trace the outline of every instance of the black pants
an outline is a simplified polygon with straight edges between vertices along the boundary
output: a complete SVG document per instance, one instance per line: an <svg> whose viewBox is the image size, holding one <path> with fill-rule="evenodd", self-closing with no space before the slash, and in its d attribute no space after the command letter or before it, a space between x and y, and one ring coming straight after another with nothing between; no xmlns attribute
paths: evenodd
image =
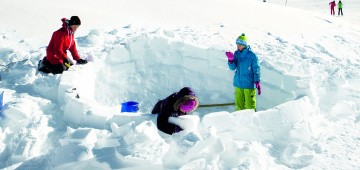
<svg viewBox="0 0 360 170"><path fill-rule="evenodd" d="M45 56L42 61L42 63L45 67L40 68L40 67L38 68L40 72L41 71L45 73L62 74L64 70L65 71L66 70L66 66L63 64L56 64L54 65L47 61ZM66 62L68 62L67 60Z"/></svg>
<svg viewBox="0 0 360 170"><path fill-rule="evenodd" d="M160 113L162 102L162 100L160 100L155 104L154 108L153 108L151 113L153 114L157 114Z"/></svg>
<svg viewBox="0 0 360 170"><path fill-rule="evenodd" d="M338 15L340 15L340 11L342 16L343 14L342 8L339 8L338 11Z"/></svg>

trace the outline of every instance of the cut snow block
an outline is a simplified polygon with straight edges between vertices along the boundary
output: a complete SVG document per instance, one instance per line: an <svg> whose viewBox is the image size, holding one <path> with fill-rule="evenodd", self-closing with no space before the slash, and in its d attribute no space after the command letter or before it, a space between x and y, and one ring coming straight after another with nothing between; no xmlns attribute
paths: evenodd
<svg viewBox="0 0 360 170"><path fill-rule="evenodd" d="M59 141L62 147L63 146L70 144L80 144L84 146L94 146L94 145L97 140L96 132L92 129L84 128L83 129L79 129L75 131L68 136L63 139L60 139Z"/></svg>
<svg viewBox="0 0 360 170"><path fill-rule="evenodd" d="M34 139L24 138L26 139L21 140L17 147L14 151L12 157L11 155L11 160L15 162L20 162L25 160L31 156L32 154L36 154L34 153L32 153L32 149L34 146L36 142L36 140Z"/></svg>
<svg viewBox="0 0 360 170"><path fill-rule="evenodd" d="M59 75L55 75L53 76L46 76L40 79L36 79L36 81L34 81L34 86L33 84L34 91L43 97L49 100L55 101L58 100L58 94L59 84L61 76Z"/></svg>
<svg viewBox="0 0 360 170"><path fill-rule="evenodd" d="M213 113L204 116L202 123L203 122L205 128L210 127L215 127L217 131L217 135L222 137L222 139L231 139L252 140L256 140L259 133L259 131L256 122L254 122L254 118L256 114L253 109L247 109L249 110L244 110L236 111L231 113L223 112L219 112L215 114Z"/></svg>
<svg viewBox="0 0 360 170"><path fill-rule="evenodd" d="M209 162L210 162L215 159L217 154L224 152L225 148L225 147L222 141L219 137L214 136L210 136L210 137L198 142L186 153L182 159L186 161L184 162L189 162L195 160L199 158L204 158ZM214 154L209 154L212 153Z"/></svg>
<svg viewBox="0 0 360 170"><path fill-rule="evenodd" d="M105 162L101 161L99 161L96 159L87 159L87 160L76 162L67 163L61 164L60 165L55 167L51 167L51 169L56 170L72 169L73 170L85 169L102 170L111 170L110 165ZM104 157L107 158L111 156L107 155Z"/></svg>
<svg viewBox="0 0 360 170"><path fill-rule="evenodd" d="M298 122L303 121L305 117L309 116L309 114L313 112L313 107L311 103L310 104L310 99L306 96L299 99L290 101L280 105L272 109L271 109L264 111L257 112L258 114L257 119L262 128L270 130L275 128L276 127L284 127L288 128L292 126L294 123Z"/></svg>
<svg viewBox="0 0 360 170"><path fill-rule="evenodd" d="M103 139L105 138L100 138L100 140L99 138L95 144L95 148L99 149L103 148L116 147L120 146L119 139L117 138L115 139L111 138Z"/></svg>
<svg viewBox="0 0 360 170"><path fill-rule="evenodd" d="M94 94L95 90L94 91L95 84L96 74L95 74L92 62L87 63L89 64L83 65L78 65L72 66L75 68L71 68L67 71L63 72L59 85L58 90L58 100L60 105L62 105L66 104L66 93L76 92L77 93L79 97L84 98L91 100L95 99L94 98Z"/></svg>
<svg viewBox="0 0 360 170"><path fill-rule="evenodd" d="M65 121L75 124L82 127L89 127L102 129L106 127L106 121L110 116L111 113L108 113L108 111L104 109L98 108L95 102L93 101L88 100L80 98L76 98L77 94L71 93L69 93L65 98L67 102L66 103L64 108L64 112L63 116Z"/></svg>
<svg viewBox="0 0 360 170"><path fill-rule="evenodd" d="M328 115L331 120L337 120L344 117L349 116L350 116L354 115L357 111L356 107L356 103L352 101L344 100L342 100L338 102L333 106L332 105L330 112L329 111Z"/></svg>
<svg viewBox="0 0 360 170"><path fill-rule="evenodd" d="M123 47L119 47L114 49L110 52L110 55L106 58L105 62L109 64L107 65L117 65L122 63L126 63L132 60L131 56L132 57L127 49Z"/></svg>
<svg viewBox="0 0 360 170"><path fill-rule="evenodd" d="M312 105L309 98L306 95L305 97L282 104L272 109L257 112L257 115L255 120L258 124L261 131L263 131L263 139L272 140L276 140L281 137L284 137L285 132L287 135L296 123L304 121L308 117L310 113L314 112Z"/></svg>
<svg viewBox="0 0 360 170"><path fill-rule="evenodd" d="M211 127L212 126L216 128L218 133L222 132L232 130L236 127L237 122L235 120L234 115L231 114L227 112L223 111L224 112L218 112L210 113L204 116L202 120L202 122L205 128Z"/></svg>
<svg viewBox="0 0 360 170"><path fill-rule="evenodd" d="M298 89L297 85L298 81L298 77L289 75L284 75L281 71L277 71L277 69L273 67L270 63L265 62L261 62L261 75L263 75L261 80L261 84L263 88L264 93L260 96L257 99L257 104L262 104L257 107L258 108L269 109L293 99L297 96L295 93Z"/></svg>
<svg viewBox="0 0 360 170"><path fill-rule="evenodd" d="M234 115L235 119L236 122L238 126L245 127L249 127L251 128L258 125L254 124L253 120L255 116L255 111L252 109L244 109L246 110L242 110L231 113Z"/></svg>
<svg viewBox="0 0 360 170"><path fill-rule="evenodd" d="M207 74L209 73L209 69L208 60L196 58L184 58L184 62L183 66L187 69L196 71L202 73ZM199 63L205 63L203 64L197 64Z"/></svg>
<svg viewBox="0 0 360 170"><path fill-rule="evenodd" d="M53 167L56 167L61 165L65 165L69 163L74 163L74 162L78 163L83 162L92 158L94 158L94 155L92 154L92 150L93 149L88 146L81 145L75 144L69 144L64 146L58 147L56 147L52 153L49 159L50 160L49 164Z"/></svg>
<svg viewBox="0 0 360 170"><path fill-rule="evenodd" d="M168 123L172 123L179 126L186 131L196 131L198 129L198 125L200 121L200 118L196 115L182 115L184 116L174 117L169 117L168 121L170 122Z"/></svg>
<svg viewBox="0 0 360 170"><path fill-rule="evenodd" d="M30 121L29 119L31 116L33 111L30 105L26 105L22 102L18 103L17 103L10 105L5 111L4 109L4 114L8 119L14 122L16 122L20 124L26 124ZM14 126L14 124L10 124L10 126Z"/></svg>
<svg viewBox="0 0 360 170"><path fill-rule="evenodd" d="M127 124L131 122L134 122L135 125L137 125L145 121L151 121L156 122L156 114L150 114L134 113L130 113L124 112L124 113L113 115L113 117L112 118L108 120L109 124L111 123L115 123L119 126L122 126Z"/></svg>
<svg viewBox="0 0 360 170"><path fill-rule="evenodd" d="M130 157L142 160L151 160L157 163L164 153L168 151L167 144L163 138L159 134L155 124L150 121L145 121L139 125L135 127L133 131L129 131L126 135L123 136L124 143L122 143L122 148L126 148L126 151L122 150L118 150L119 154L123 154L127 157Z"/></svg>
<svg viewBox="0 0 360 170"><path fill-rule="evenodd" d="M110 122L111 130L112 134L111 135L112 137L117 139L118 138L122 137L123 136L129 132L133 130L133 124L135 123L131 122L127 124L122 126L118 126L116 123L112 122L111 124Z"/></svg>
<svg viewBox="0 0 360 170"><path fill-rule="evenodd" d="M84 108L83 104L80 101L76 100L73 99L73 100L66 103L64 111L64 115L63 116L65 121L66 121L79 125L81 121L82 117L82 113L83 114L85 109Z"/></svg>
<svg viewBox="0 0 360 170"><path fill-rule="evenodd" d="M124 136L124 141L129 144L132 143L139 143L146 141L145 143L157 140L158 139L160 139L157 129L154 123L150 121L144 121L144 122L140 124L135 127L133 133L128 133L128 134Z"/></svg>
<svg viewBox="0 0 360 170"><path fill-rule="evenodd" d="M228 68L224 68L220 66L209 66L209 72L208 74L217 78L219 78L223 81L229 81L230 83L227 82L227 83L232 85L233 78L234 74L233 71L229 71ZM218 83L220 83L219 81Z"/></svg>

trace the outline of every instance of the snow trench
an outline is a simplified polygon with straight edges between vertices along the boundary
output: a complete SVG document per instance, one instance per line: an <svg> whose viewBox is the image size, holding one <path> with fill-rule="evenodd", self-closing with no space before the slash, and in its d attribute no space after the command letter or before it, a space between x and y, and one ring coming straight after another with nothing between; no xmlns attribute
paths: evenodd
<svg viewBox="0 0 360 170"><path fill-rule="evenodd" d="M224 51L211 47L205 47L200 44L184 41L177 39L173 36L154 36L144 35L140 37L131 38L124 40L115 39L110 47L104 48L101 56L93 56L90 58L95 58L92 66L89 66L86 76L92 76L83 84L88 88L94 88L87 91L90 98L94 98L99 103L108 106L115 106L125 101L138 101L140 105L140 111L145 112L150 112L152 107L158 99L162 99L185 86L192 87L195 91L200 100L201 104L228 103L233 102L234 98L233 76L234 72L228 69L226 57L224 55ZM310 96L311 101L317 103L317 94L312 90L313 86L313 75L299 76L285 75L271 63L260 59L261 69L261 82L263 89L262 95L258 97L258 103L257 110L265 110L306 95ZM96 46L103 43L104 35L96 31L90 33L88 36L80 38L80 43ZM62 79L68 79L64 75ZM227 109L231 112L235 110ZM85 88L79 87L80 90Z"/></svg>
<svg viewBox="0 0 360 170"><path fill-rule="evenodd" d="M194 113L202 118L197 129L193 130L198 135L193 142L202 143L185 150L182 146L175 147L171 144L170 150L164 149L170 147L161 139L166 135L156 130L156 116L148 113L157 100L163 98L184 86L189 86L195 89L202 104L227 102L233 100L232 72L228 70L222 51L204 48L178 41L174 41L161 37L156 37L151 39L143 38L135 39L127 42L108 51L106 57L100 64L95 61L83 66L79 66L73 71L66 72L62 75L59 85L59 103L64 103L64 120L80 127L89 127L100 129L111 130L114 136L124 136L122 140L128 140L125 145L129 147L136 143L139 135L144 136L140 141L153 141L151 147L157 147L156 152L148 150L149 155L136 155L139 149L150 145L142 143L133 150L116 150L121 155L131 152L133 157L156 161L161 158L164 165L173 168L179 168L193 161L199 161L198 157L204 157L208 161L216 158L202 155L205 150L218 148L212 152L221 154L231 153L234 148L225 146L234 140L249 141L257 141L271 144L268 154L274 156L286 166L299 168L310 164L313 156L311 139L318 134L316 130L317 123L308 119L316 114L316 107L312 105L316 100L316 94L311 92L312 85L311 77L300 77L283 75L268 63L261 61L263 77L262 84L264 93L257 100L261 104L259 112L247 111L233 112L232 107L227 111L215 112L200 110L206 113ZM120 113L119 103L130 100L138 101L140 105L140 113ZM119 147L118 142L108 144L110 139L105 139L104 147ZM230 164L225 166L241 164L243 160L227 160ZM135 136L127 131L135 126L136 131ZM188 135L178 141L188 140ZM178 162L180 156L184 162ZM266 158L255 158L259 161ZM294 158L294 153L300 154ZM250 152L258 152L254 150Z"/></svg>
<svg viewBox="0 0 360 170"><path fill-rule="evenodd" d="M233 106L215 111L208 109L200 109L186 119L199 123L195 127L171 136L162 133L156 129L156 116L149 113L156 101L163 98L185 86L191 86L195 91L201 104L208 104L232 102L234 89L232 84L233 72L229 71L224 52L215 48L206 48L200 45L164 36L130 38L126 40L120 39L113 33L102 33L94 30L89 35L78 39L79 45L86 52L89 63L72 67L61 75L40 77L32 81L31 85L27 85L28 79L20 78L16 80L8 77L34 77L35 71L21 71L4 74L5 85L17 82L25 84L17 87L16 91L27 91L38 97L32 97L27 94L20 99L6 105L3 114L7 117L2 123L2 127L0 135L2 139L18 141L11 145L0 144L0 167L7 167L27 169L34 166L62 169L71 167L75 168L96 167L100 169L113 169L133 167L143 167L188 168L202 169L210 167L224 169L243 167L259 169L266 169L270 167L285 167L300 168L309 165L313 158L317 146L312 139L319 135L316 122L312 118L317 116L316 95L313 91L312 78L284 75L269 63L261 60L263 93L258 98L258 113L250 110L234 112ZM139 102L140 110L136 113L120 113L120 103L130 100ZM18 120L23 122L22 126L11 127ZM34 127L32 131L20 130L27 127ZM66 123L64 129L56 129L61 127L62 120ZM24 67L15 63L14 68ZM105 40L104 36L109 36L111 41ZM22 105L33 106L29 108L22 108ZM25 63L37 62L33 59ZM34 129L43 133L33 133ZM31 68L31 63L25 65ZM12 95L18 95L13 90Z"/></svg>

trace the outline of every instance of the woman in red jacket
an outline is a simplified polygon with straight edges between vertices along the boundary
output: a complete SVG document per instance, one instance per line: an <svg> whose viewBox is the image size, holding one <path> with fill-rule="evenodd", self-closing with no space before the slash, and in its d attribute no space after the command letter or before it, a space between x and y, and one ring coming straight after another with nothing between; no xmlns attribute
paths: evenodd
<svg viewBox="0 0 360 170"><path fill-rule="evenodd" d="M67 50L69 50L74 60L79 64L87 64L87 60L81 59L77 51L76 44L74 38L74 34L79 26L82 24L78 16L72 16L69 20L65 18L61 19L63 23L61 28L53 33L52 37L46 51L47 55L39 65L39 71L42 71L46 73L60 74L64 71L68 69L73 64L72 60L68 59Z"/></svg>

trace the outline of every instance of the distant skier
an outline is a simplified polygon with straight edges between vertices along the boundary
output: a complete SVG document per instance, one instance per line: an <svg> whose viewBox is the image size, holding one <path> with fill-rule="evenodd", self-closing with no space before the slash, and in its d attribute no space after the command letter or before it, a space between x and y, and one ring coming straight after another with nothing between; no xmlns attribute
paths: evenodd
<svg viewBox="0 0 360 170"><path fill-rule="evenodd" d="M46 51L47 54L42 61L39 62L38 70L47 73L60 74L74 64L69 58L67 54L67 50L69 50L74 60L79 64L87 64L87 60L81 59L77 51L76 44L74 38L74 34L79 26L82 24L78 16L72 16L69 20L65 18L61 19L62 23L62 28L54 32L51 39Z"/></svg>
<svg viewBox="0 0 360 170"><path fill-rule="evenodd" d="M169 118L172 117L176 117L186 115L191 112L195 110L198 106L199 103L197 98L195 95L194 91L189 87L184 87L178 92L172 94L166 98L162 100L159 100L155 105L152 111L152 114L159 114L157 118L157 125L158 129L165 133L170 134L176 133L182 130L183 130L180 126L170 123L169 122Z"/></svg>
<svg viewBox="0 0 360 170"><path fill-rule="evenodd" d="M343 10L342 12L343 4L340 0L338 3L338 15L340 15L340 12L343 17Z"/></svg>
<svg viewBox="0 0 360 170"><path fill-rule="evenodd" d="M228 59L228 65L231 70L235 70L234 80L233 84L235 87L235 100L236 110L252 109L256 110L256 91L254 85L258 91L258 95L262 94L261 93L260 76L260 66L258 60L258 58L251 49L247 43L247 39L244 33L236 39L237 49L234 54L231 52L227 52L225 53Z"/></svg>
<svg viewBox="0 0 360 170"><path fill-rule="evenodd" d="M335 15L335 9L336 3L337 2L333 1L329 3L331 11L331 15Z"/></svg>

